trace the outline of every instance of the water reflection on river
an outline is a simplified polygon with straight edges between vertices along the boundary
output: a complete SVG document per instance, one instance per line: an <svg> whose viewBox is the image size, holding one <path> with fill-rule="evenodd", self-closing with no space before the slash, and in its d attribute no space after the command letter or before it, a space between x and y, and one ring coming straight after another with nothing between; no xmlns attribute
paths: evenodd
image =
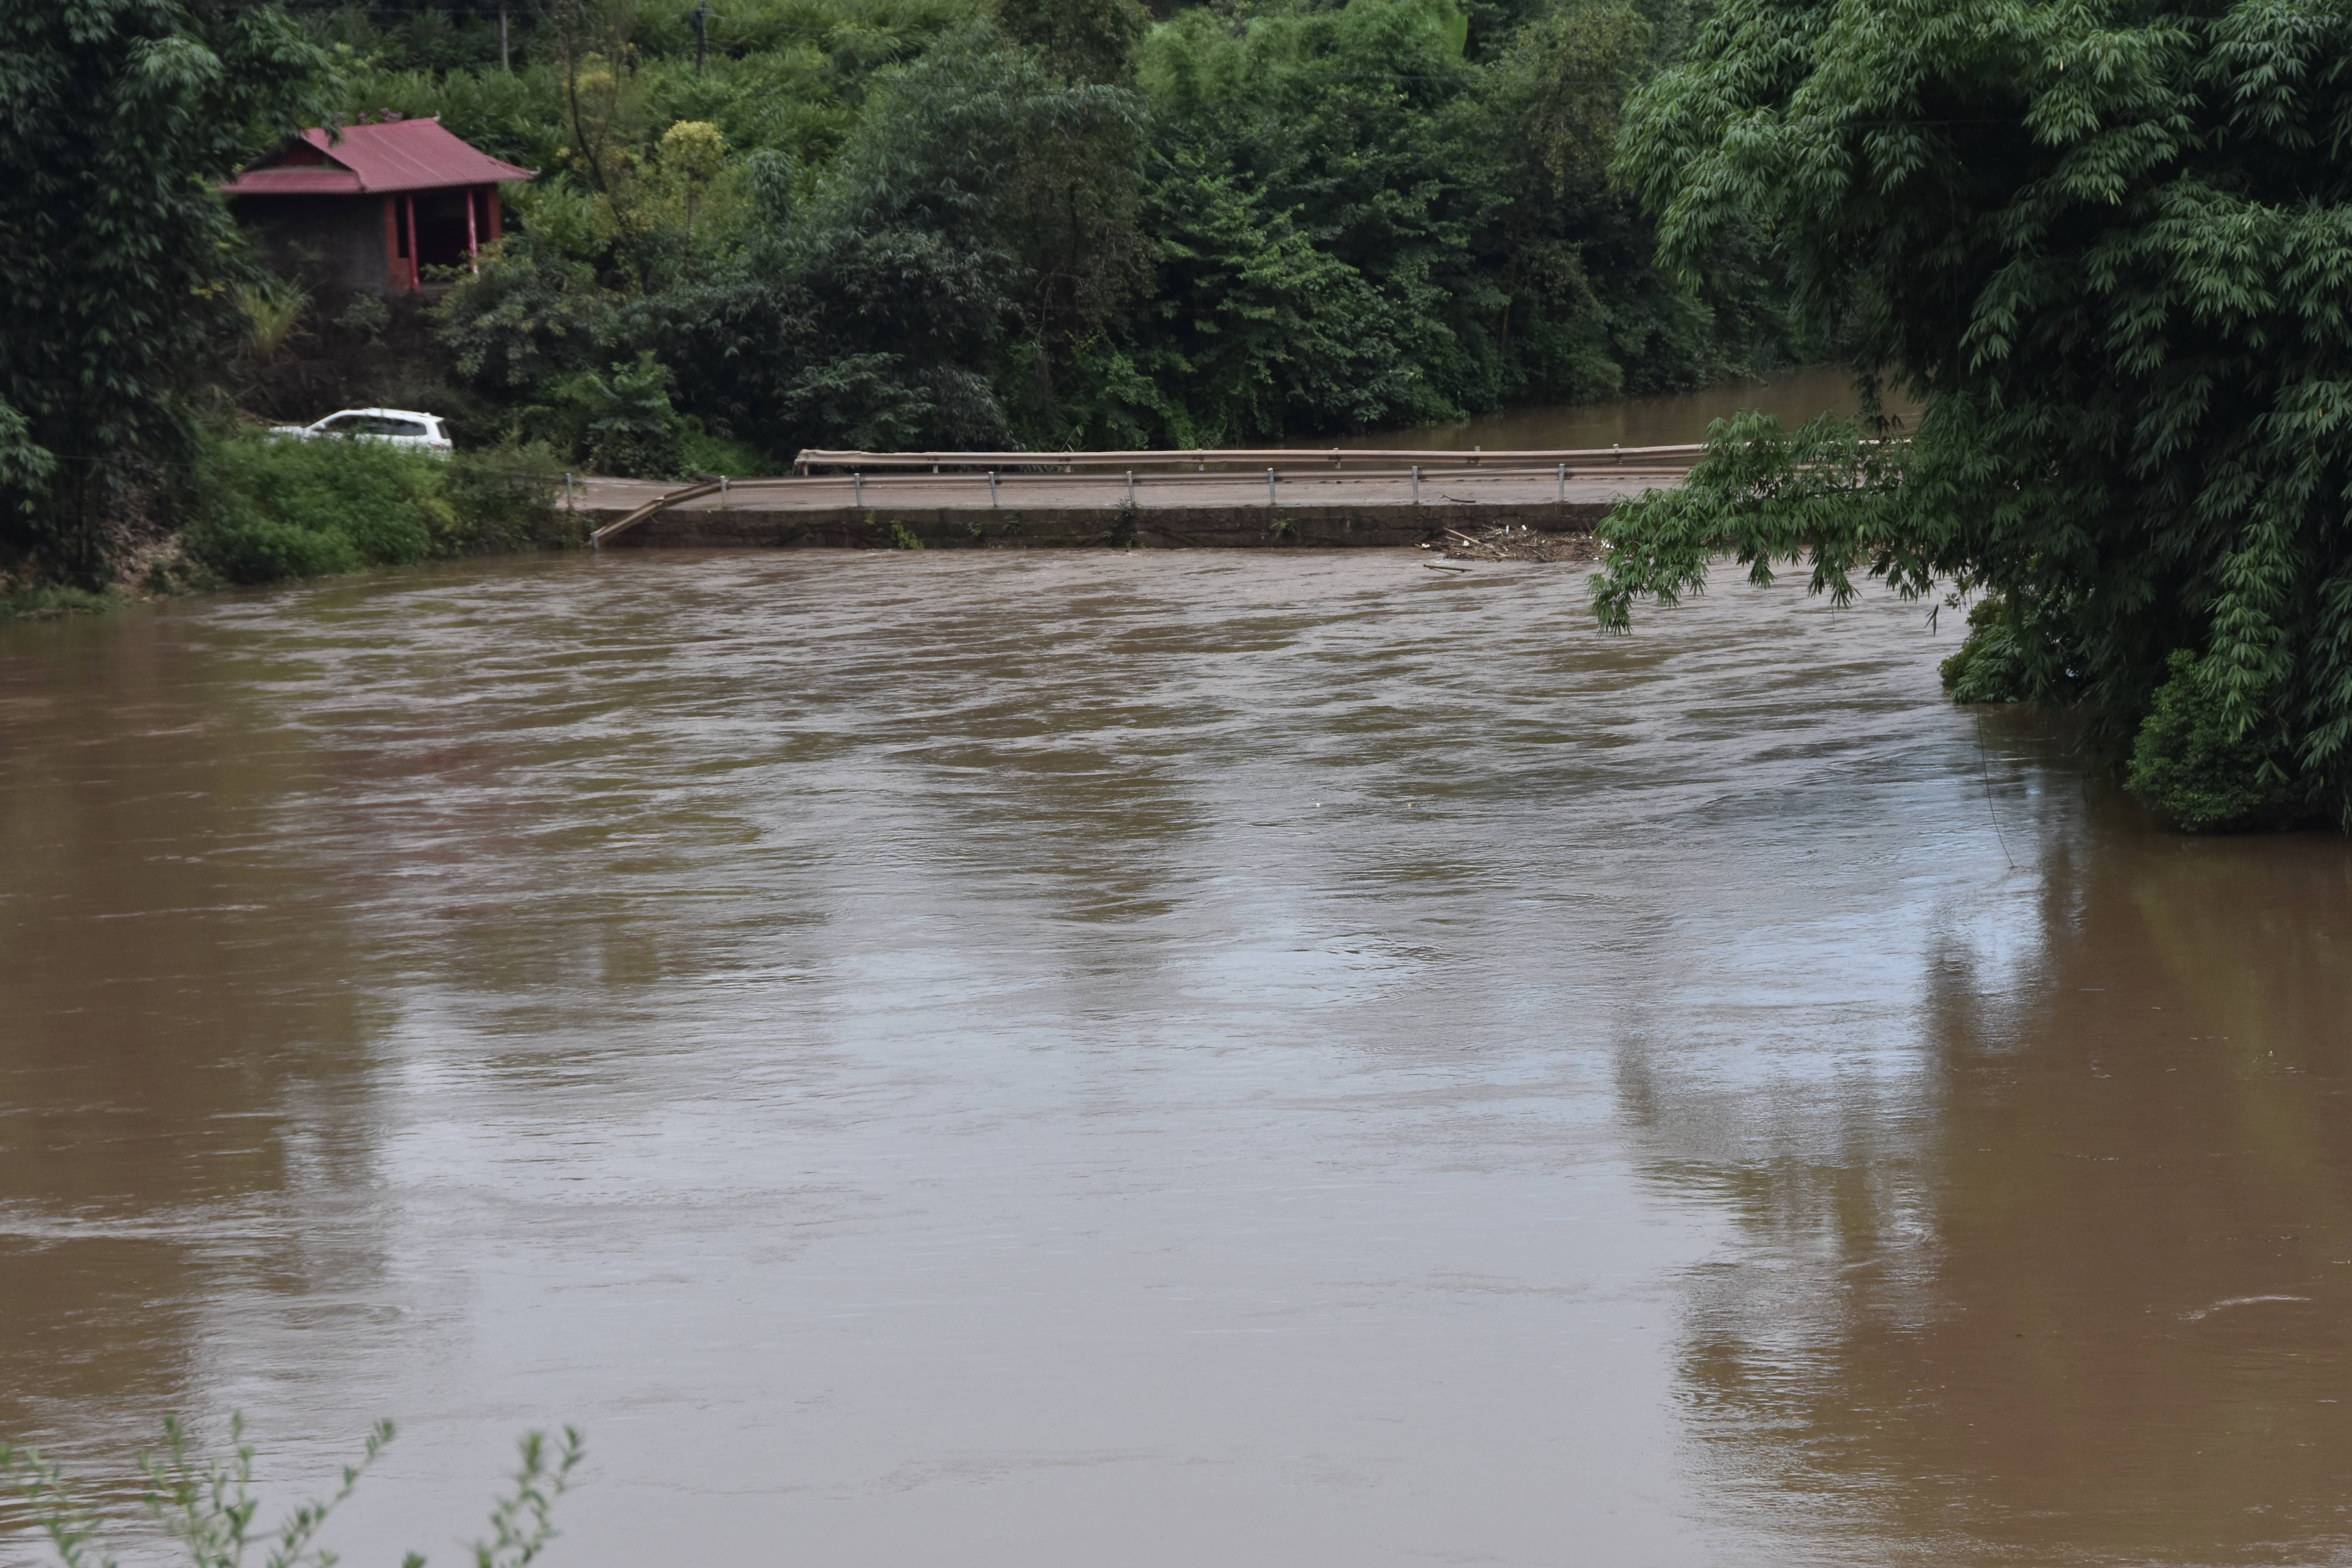
<svg viewBox="0 0 2352 1568"><path fill-rule="evenodd" d="M95 1467L171 1409L250 1412L274 1478L314 1483L376 1415L406 1430L343 1532L357 1563L467 1534L515 1430L579 1420L595 1454L551 1564L783 1561L847 1564L2257 1563L2343 1559L2352 1216L2346 1090L2352 859L2336 839L2190 842L2158 835L2033 725L1943 705L1933 671L1957 631L1881 598L1840 615L1794 591L1731 588L1612 640L1587 628L1579 579L1538 567L1445 583L1399 554L656 554L488 565L0 630L0 1426Z"/></svg>

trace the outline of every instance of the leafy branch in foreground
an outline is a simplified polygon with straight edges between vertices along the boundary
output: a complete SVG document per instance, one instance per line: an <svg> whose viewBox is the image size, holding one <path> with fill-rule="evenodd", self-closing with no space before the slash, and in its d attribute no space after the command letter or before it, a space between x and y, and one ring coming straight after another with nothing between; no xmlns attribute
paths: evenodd
<svg viewBox="0 0 2352 1568"><path fill-rule="evenodd" d="M1773 582L1775 563L1803 560L1811 566L1811 592L1829 592L1841 606L1853 596L1853 570L1863 563L1910 597L1928 591L1937 567L1901 525L1898 499L1907 447L1865 419L1817 418L1788 435L1774 418L1750 411L1712 425L1706 451L1682 487L1651 491L1614 511L1601 530L1613 552L1591 582L1596 616L1606 629L1627 629L1637 596L1671 605L1702 590L1712 560L1732 553L1759 587Z"/></svg>
<svg viewBox="0 0 2352 1568"><path fill-rule="evenodd" d="M178 1417L166 1417L163 1447L138 1455L138 1468L148 1483L142 1504L184 1549L196 1568L243 1568L250 1552L260 1552L265 1568L332 1568L340 1558L316 1543L320 1531L395 1436L393 1422L380 1421L368 1436L360 1459L342 1468L341 1487L329 1498L299 1503L271 1531L256 1530L260 1500L252 1495L254 1447L244 1440L240 1415L231 1418L229 1455L205 1457ZM555 1535L551 1515L585 1451L579 1429L566 1426L560 1446L537 1430L522 1436L513 1490L493 1501L490 1536L472 1547L475 1568L520 1568L533 1561ZM64 1568L116 1568L117 1560L101 1545L102 1519L68 1483L59 1466L35 1448L0 1443L0 1472L27 1503L38 1532L47 1540ZM426 1558L412 1552L402 1568L425 1568Z"/></svg>

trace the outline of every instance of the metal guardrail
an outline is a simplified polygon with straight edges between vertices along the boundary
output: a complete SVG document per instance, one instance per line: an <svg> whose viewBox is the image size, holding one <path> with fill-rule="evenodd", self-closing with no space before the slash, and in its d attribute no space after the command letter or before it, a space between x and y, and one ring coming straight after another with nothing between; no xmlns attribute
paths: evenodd
<svg viewBox="0 0 2352 1568"><path fill-rule="evenodd" d="M1209 466L1244 464L1255 468L1328 463L1336 470L1350 460L1411 464L1423 468L1454 466L1478 468L1496 464L1569 465L1574 468L1622 465L1626 460L1696 459L1705 448L1697 444L1627 447L1471 451L1366 448L1313 448L1149 449L1127 451L1012 452L936 451L887 453L805 448L793 460L794 473L806 475L820 468L856 469L928 468L939 472L954 469L1038 470L1089 468L1190 468L1204 472Z"/></svg>

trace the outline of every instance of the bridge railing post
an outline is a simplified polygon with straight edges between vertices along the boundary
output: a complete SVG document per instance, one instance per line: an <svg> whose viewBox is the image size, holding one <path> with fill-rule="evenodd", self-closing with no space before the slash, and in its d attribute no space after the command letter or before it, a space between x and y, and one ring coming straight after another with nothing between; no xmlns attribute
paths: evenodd
<svg viewBox="0 0 2352 1568"><path fill-rule="evenodd" d="M1567 470L1567 465L1563 463L1558 467L1558 492L1557 499L1559 504L1565 504L1565 481Z"/></svg>
<svg viewBox="0 0 2352 1568"><path fill-rule="evenodd" d="M1126 471L1127 499L1130 507L1134 504L1136 497L1136 476L1131 468Z"/></svg>
<svg viewBox="0 0 2352 1568"><path fill-rule="evenodd" d="M1276 470L1270 468L1266 470L1266 476L1270 507L1278 505L1276 495Z"/></svg>
<svg viewBox="0 0 2352 1568"><path fill-rule="evenodd" d="M1421 504L1421 468L1417 465L1412 467L1412 505L1418 508Z"/></svg>
<svg viewBox="0 0 2352 1568"><path fill-rule="evenodd" d="M988 479L992 503L992 507L999 506L998 485L998 471L992 468L988 471Z"/></svg>
<svg viewBox="0 0 2352 1568"><path fill-rule="evenodd" d="M862 490L862 471L853 469L853 484L855 503L859 509L863 508Z"/></svg>

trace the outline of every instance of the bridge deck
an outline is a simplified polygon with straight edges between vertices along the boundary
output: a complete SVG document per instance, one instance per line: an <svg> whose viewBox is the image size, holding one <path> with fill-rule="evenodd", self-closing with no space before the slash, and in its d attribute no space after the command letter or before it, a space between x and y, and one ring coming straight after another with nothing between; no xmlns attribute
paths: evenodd
<svg viewBox="0 0 2352 1568"><path fill-rule="evenodd" d="M617 531L613 526L681 487L654 481L590 479L575 488L572 503L617 545L874 545L908 535L928 546L988 544L1077 544L1127 538L1150 545L1408 544L1442 536L1445 528L1507 522L1554 531L1585 531L1621 499L1680 481L1681 468L1607 466L1560 474L1559 466L1423 470L1417 484L1409 469L1330 471L1311 461L1279 470L1270 491L1265 471L1153 472L1125 472L1001 473L961 472L840 473L732 481L726 492L688 497Z"/></svg>
<svg viewBox="0 0 2352 1568"><path fill-rule="evenodd" d="M823 476L781 480L735 480L727 495L690 499L673 510L751 509L772 510L828 510L857 505L987 510L992 507L1117 507L1129 495L1123 475L1097 473L1069 475L1002 475L993 499L985 475ZM1457 469L1422 476L1422 504L1528 504L1557 500L1611 504L1651 486L1669 486L1683 478L1680 470L1622 470L1570 474L1563 489L1554 474ZM1276 505L1411 506L1413 483L1407 473L1286 473L1277 478ZM1263 474L1137 474L1134 499L1138 507L1265 506L1268 493ZM576 488L579 510L622 513L681 487L677 482L601 478L581 479Z"/></svg>

